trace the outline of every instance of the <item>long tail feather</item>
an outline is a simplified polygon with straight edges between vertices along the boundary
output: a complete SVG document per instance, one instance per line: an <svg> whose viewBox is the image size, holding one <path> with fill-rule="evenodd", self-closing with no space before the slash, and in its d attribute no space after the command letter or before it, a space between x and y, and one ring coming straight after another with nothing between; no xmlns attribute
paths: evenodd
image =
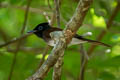
<svg viewBox="0 0 120 80"><path fill-rule="evenodd" d="M111 47L111 46L102 42L96 41L94 40L84 39L90 43L94 44L95 45L101 45L109 47Z"/></svg>
<svg viewBox="0 0 120 80"><path fill-rule="evenodd" d="M82 37L83 36L76 36L77 38L88 42L93 44L94 45L101 45L109 47L111 47L111 46L102 42L94 40L87 39Z"/></svg>

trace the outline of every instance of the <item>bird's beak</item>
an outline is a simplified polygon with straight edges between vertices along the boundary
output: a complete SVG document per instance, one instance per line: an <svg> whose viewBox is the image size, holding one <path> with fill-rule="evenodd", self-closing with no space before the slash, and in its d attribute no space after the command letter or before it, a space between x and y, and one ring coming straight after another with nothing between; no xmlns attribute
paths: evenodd
<svg viewBox="0 0 120 80"><path fill-rule="evenodd" d="M33 33L38 31L36 30L32 30L30 31L26 32L28 33Z"/></svg>

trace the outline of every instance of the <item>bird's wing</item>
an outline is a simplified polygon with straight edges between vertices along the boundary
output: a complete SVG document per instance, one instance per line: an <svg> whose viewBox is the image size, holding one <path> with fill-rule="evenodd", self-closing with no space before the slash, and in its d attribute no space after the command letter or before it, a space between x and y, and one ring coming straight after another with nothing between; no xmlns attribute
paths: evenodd
<svg viewBox="0 0 120 80"><path fill-rule="evenodd" d="M63 29L52 27L53 28L49 28L49 29L44 31L43 34L44 34L43 37L46 37L51 38L50 35L51 32L58 31L62 31ZM82 39L82 36L80 36L76 34L74 37L76 38L80 38L81 37Z"/></svg>
<svg viewBox="0 0 120 80"><path fill-rule="evenodd" d="M51 38L50 33L56 31L62 31L62 29L58 28L51 27L53 28L49 28L49 29L44 31L43 33L43 37Z"/></svg>

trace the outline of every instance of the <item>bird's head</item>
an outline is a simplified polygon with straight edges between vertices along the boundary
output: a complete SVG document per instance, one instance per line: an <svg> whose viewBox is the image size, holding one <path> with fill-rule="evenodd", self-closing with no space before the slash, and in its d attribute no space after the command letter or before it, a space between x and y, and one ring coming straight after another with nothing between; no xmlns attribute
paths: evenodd
<svg viewBox="0 0 120 80"><path fill-rule="evenodd" d="M38 37L42 37L43 31L44 31L50 28L50 26L48 22L43 23L39 24L32 30L27 32L29 33L33 33L37 35Z"/></svg>

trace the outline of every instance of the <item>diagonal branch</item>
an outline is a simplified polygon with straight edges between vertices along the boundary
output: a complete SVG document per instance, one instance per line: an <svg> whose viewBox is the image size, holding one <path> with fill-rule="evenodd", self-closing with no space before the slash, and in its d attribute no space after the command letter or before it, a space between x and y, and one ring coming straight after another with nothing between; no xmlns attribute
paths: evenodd
<svg viewBox="0 0 120 80"><path fill-rule="evenodd" d="M75 13L72 18L67 24L66 26L67 26L65 30L71 30L75 35L76 32L82 24L87 11L88 11L89 8L91 3L92 3L92 0L80 0L77 8Z"/></svg>
<svg viewBox="0 0 120 80"><path fill-rule="evenodd" d="M50 47L50 46L47 45L42 54L42 56L43 54L42 59L40 59L40 62L37 69L36 68L36 72L42 65L45 60L45 56L46 56Z"/></svg>
<svg viewBox="0 0 120 80"><path fill-rule="evenodd" d="M7 46L11 44L19 41L22 40L31 35L32 34L28 34L24 35L16 39L16 38L12 40L7 42L0 45L0 48Z"/></svg>
<svg viewBox="0 0 120 80"><path fill-rule="evenodd" d="M71 40L73 36L73 34L74 36L76 32L80 26L81 26L87 12L89 8L92 1L93 0L80 0L78 4L78 6L74 15L70 21L68 23L66 27L63 31L64 32L60 32L56 31L58 32L52 32L54 33L50 35L53 35L53 37L58 39L58 41L54 47L52 51L47 60L46 60L38 71L28 79L26 80L43 80L44 78L47 74L51 67L53 67L56 62L58 59L60 55L60 53L63 53L66 47L66 43L67 45Z"/></svg>

